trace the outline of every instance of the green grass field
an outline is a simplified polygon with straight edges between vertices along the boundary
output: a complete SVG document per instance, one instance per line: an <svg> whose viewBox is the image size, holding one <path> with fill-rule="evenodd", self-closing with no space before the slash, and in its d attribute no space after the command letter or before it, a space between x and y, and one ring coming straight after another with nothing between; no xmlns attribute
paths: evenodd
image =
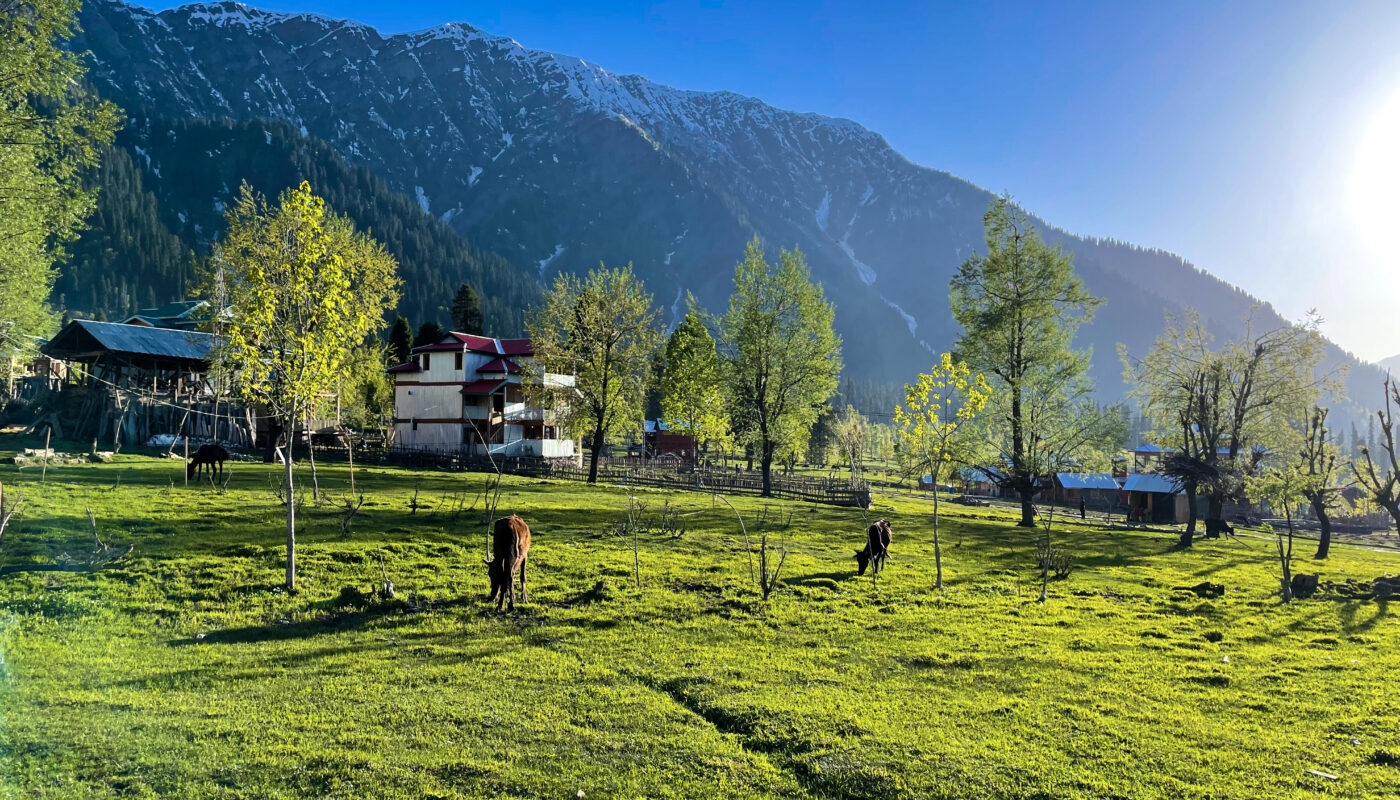
<svg viewBox="0 0 1400 800"><path fill-rule="evenodd" d="M890 564L878 583L854 577L853 549L863 543L858 510L768 502L769 537L788 540L783 586L766 604L757 593L734 515L704 494L639 492L651 518L677 508L686 530L639 537L641 589L634 587L631 539L611 534L628 501L622 488L508 478L501 511L521 513L533 528L529 603L510 616L487 608L481 513L448 510L480 493L486 476L362 469L356 474L368 501L346 537L327 506L303 510L300 593L280 592L283 534L269 466L234 463L228 493L181 487L180 462L124 454L111 464L54 467L40 486L37 470L0 466L0 482L25 489L29 505L1 544L0 797L675 798L782 797L873 798L1152 798L1395 797L1400 780L1397 626L1385 603L1321 597L1280 605L1271 542L1253 538L1203 543L1188 553L1170 551L1175 535L1067 525L1054 534L1078 565L1039 605L1034 537L994 510L953 508L943 528L947 588L934 590L929 503L877 496L877 510L896 526ZM1323 564L1302 544L1296 569L1336 580L1400 572L1400 557L1343 545ZM100 572L53 570L91 555L90 506L108 546L133 552ZM380 580L379 555L405 604L338 605L346 585L367 591ZM1227 586L1214 601L1175 589L1208 580ZM342 466L322 469L322 484L338 497L348 476ZM764 502L733 498L753 530ZM415 486L424 509L408 513Z"/></svg>

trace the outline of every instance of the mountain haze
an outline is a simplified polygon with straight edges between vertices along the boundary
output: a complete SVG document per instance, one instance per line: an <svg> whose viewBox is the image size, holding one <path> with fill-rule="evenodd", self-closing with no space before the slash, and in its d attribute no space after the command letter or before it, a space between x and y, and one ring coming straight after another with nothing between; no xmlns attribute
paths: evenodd
<svg viewBox="0 0 1400 800"><path fill-rule="evenodd" d="M948 309L947 282L960 263L982 246L982 218L992 195L963 179L907 161L880 136L851 121L782 110L733 93L683 91L607 70L581 59L539 51L459 23L388 37L365 25L307 14L272 13L234 3L196 4L158 13L110 0L89 0L74 48L91 51L92 83L137 121L127 145L142 150L148 185L171 171L153 145L168 129L189 120L276 121L282 134L323 141L350 164L365 169L470 242L474 252L494 252L537 285L562 272L630 262L674 319L689 291L711 310L722 310L744 242L756 233L769 248L800 246L836 308L849 375L902 383L951 345L957 331ZM1272 308L1167 252L1075 235L1044 225L1044 234L1070 251L1089 290L1108 301L1077 341L1094 349L1093 371L1109 398L1122 392L1117 343L1142 353L1161 330L1164 314L1196 308L1219 337L1239 332L1252 308L1258 325L1280 322ZM1351 379L1359 387L1380 384L1375 368L1356 367ZM216 207L233 187L218 186L209 197L181 200ZM419 298L412 311L433 314L433 302Z"/></svg>

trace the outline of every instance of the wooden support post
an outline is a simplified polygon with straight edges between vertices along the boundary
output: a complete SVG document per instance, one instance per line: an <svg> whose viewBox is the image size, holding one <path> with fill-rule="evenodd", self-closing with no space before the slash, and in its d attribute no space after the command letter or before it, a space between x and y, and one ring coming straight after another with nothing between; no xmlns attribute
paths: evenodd
<svg viewBox="0 0 1400 800"><path fill-rule="evenodd" d="M46 434L43 457L41 475L41 483L46 480L47 463L49 459L50 443L52 432L52 421L46 430Z"/></svg>
<svg viewBox="0 0 1400 800"><path fill-rule="evenodd" d="M185 477L183 486L188 487L189 463L189 438L186 434L184 438L184 450L185 464L184 473Z"/></svg>

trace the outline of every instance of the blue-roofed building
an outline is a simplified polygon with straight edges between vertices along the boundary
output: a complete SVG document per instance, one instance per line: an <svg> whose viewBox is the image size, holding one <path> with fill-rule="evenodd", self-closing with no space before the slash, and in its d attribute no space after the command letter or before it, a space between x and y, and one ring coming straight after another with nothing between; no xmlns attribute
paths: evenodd
<svg viewBox="0 0 1400 800"><path fill-rule="evenodd" d="M1163 524L1184 523L1190 513L1186 498L1179 485L1168 477L1155 473L1137 473L1127 476L1122 489L1128 495L1129 520Z"/></svg>
<svg viewBox="0 0 1400 800"><path fill-rule="evenodd" d="M1047 498L1051 501L1076 506L1082 499L1089 510L1110 512L1121 505L1119 479L1109 473L1092 473L1060 472L1053 475L1053 485Z"/></svg>
<svg viewBox="0 0 1400 800"><path fill-rule="evenodd" d="M75 320L40 348L45 355L72 365L58 391L63 396L53 419L54 428L69 438L97 438L102 445L143 444L155 437L188 435L238 444L252 444L257 432L243 411L225 397L220 403L207 377L219 337L212 334L173 327Z"/></svg>
<svg viewBox="0 0 1400 800"><path fill-rule="evenodd" d="M184 330L195 330L211 318L210 304L203 300L186 300L172 302L153 308L140 309L134 314L123 320L122 324L148 327Z"/></svg>

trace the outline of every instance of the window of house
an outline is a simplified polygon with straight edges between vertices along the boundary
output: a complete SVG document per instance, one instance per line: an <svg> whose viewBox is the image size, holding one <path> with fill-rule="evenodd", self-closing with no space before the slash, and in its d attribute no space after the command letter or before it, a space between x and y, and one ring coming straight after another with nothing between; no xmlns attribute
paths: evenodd
<svg viewBox="0 0 1400 800"><path fill-rule="evenodd" d="M430 354L426 353L422 353L422 360L421 369L425 372L429 370L430 364Z"/></svg>
<svg viewBox="0 0 1400 800"><path fill-rule="evenodd" d="M518 403L523 402L523 393L521 387L516 384L509 384L506 388L506 398L508 403Z"/></svg>
<svg viewBox="0 0 1400 800"><path fill-rule="evenodd" d="M463 368L463 353L457 351L454 355L454 370L460 372Z"/></svg>

